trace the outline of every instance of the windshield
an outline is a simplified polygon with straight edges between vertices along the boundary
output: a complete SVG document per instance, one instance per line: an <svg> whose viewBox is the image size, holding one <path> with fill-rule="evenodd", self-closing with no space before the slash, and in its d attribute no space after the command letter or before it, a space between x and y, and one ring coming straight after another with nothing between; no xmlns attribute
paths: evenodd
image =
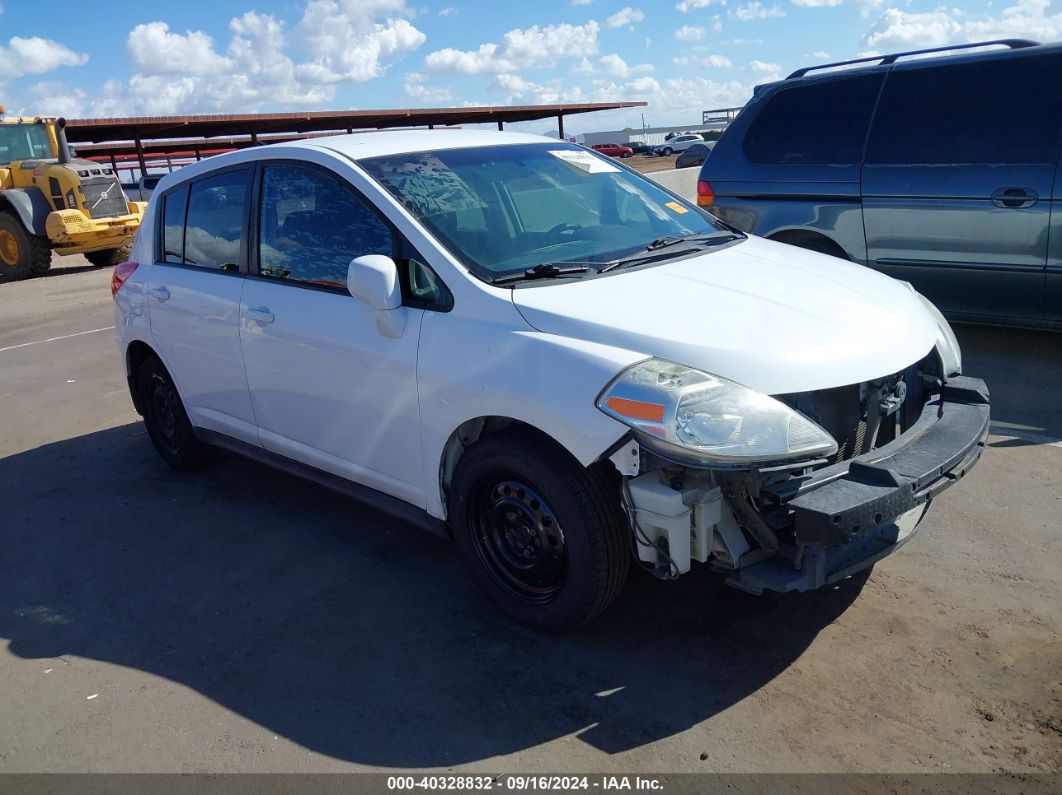
<svg viewBox="0 0 1062 795"><path fill-rule="evenodd" d="M51 150L51 144L46 127L41 124L0 124L0 164L8 164L14 161L39 158L49 158L54 156Z"/></svg>
<svg viewBox="0 0 1062 795"><path fill-rule="evenodd" d="M476 275L488 280L548 263L562 268L566 262L587 266L606 263L651 245L658 240L728 232L724 226L694 206L678 200L648 180L617 166L608 158L578 146L559 142L455 149L380 157L358 161L360 166L385 187Z"/></svg>

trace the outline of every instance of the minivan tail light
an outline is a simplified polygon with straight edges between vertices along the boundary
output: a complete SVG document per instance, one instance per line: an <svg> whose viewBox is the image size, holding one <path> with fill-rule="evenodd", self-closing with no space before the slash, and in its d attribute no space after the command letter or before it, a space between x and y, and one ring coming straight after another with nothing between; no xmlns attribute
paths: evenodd
<svg viewBox="0 0 1062 795"><path fill-rule="evenodd" d="M715 194L709 182L705 180L699 180L697 183L697 204L701 207L709 207L714 204Z"/></svg>
<svg viewBox="0 0 1062 795"><path fill-rule="evenodd" d="M123 262L116 265L112 274L111 285L111 293L113 297L127 280L129 279L138 267L138 263L132 262Z"/></svg>

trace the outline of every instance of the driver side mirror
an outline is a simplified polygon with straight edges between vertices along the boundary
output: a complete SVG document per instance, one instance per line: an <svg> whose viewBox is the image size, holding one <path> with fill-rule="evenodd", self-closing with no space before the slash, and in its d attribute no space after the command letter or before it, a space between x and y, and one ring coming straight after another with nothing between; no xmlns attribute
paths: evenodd
<svg viewBox="0 0 1062 795"><path fill-rule="evenodd" d="M347 277L347 288L350 295L375 311L376 325L381 334L395 338L400 337L404 330L406 322L406 309L402 305L402 297L397 266L391 257L375 254L356 257L349 263Z"/></svg>

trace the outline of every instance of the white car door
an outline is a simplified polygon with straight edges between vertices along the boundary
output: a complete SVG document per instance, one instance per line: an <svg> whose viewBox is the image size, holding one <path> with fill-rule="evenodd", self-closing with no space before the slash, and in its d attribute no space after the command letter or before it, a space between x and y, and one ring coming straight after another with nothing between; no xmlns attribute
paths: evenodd
<svg viewBox="0 0 1062 795"><path fill-rule="evenodd" d="M243 368L238 319L241 293L245 282L247 214L251 169L241 165L177 186L160 199L163 227L159 248L148 281L148 314L155 347L179 391L192 424L257 445L257 431Z"/></svg>
<svg viewBox="0 0 1062 795"><path fill-rule="evenodd" d="M374 309L350 296L345 288L349 260L364 254L396 255L396 232L344 179L322 167L301 161L264 161L260 171L258 227L252 238L252 272L243 293L239 319L244 367L263 448L424 507L423 470L420 453L420 421L416 375L418 344L423 310L410 307L404 331L397 337L387 336L378 329Z"/></svg>

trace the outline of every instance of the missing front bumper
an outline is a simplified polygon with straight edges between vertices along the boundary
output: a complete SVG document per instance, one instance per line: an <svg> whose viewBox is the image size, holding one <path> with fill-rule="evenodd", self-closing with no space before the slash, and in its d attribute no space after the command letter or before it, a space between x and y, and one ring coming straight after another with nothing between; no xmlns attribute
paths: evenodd
<svg viewBox="0 0 1062 795"><path fill-rule="evenodd" d="M988 389L982 380L958 376L927 402L918 422L897 440L856 459L821 469L804 478L795 478L764 488L764 496L775 505L792 511L794 543L775 557L731 573L727 583L747 591L805 591L827 585L871 565L895 551L910 538L933 498L965 475L980 458L988 434L990 413Z"/></svg>

